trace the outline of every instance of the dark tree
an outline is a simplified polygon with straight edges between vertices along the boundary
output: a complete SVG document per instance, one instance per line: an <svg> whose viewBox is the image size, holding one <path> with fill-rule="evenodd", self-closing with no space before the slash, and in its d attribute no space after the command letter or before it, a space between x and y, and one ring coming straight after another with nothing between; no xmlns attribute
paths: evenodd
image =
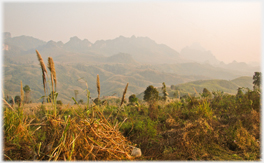
<svg viewBox="0 0 264 163"><path fill-rule="evenodd" d="M83 104L83 100L81 98L78 102L79 104Z"/></svg>
<svg viewBox="0 0 264 163"><path fill-rule="evenodd" d="M176 98L180 98L178 97L180 94L178 90L174 90L176 91L173 93L173 96Z"/></svg>
<svg viewBox="0 0 264 163"><path fill-rule="evenodd" d="M14 102L19 104L21 101L21 100L20 96L17 95L17 97L16 95L14 100L16 101Z"/></svg>
<svg viewBox="0 0 264 163"><path fill-rule="evenodd" d="M93 101L96 105L100 105L101 104L101 100L97 98Z"/></svg>
<svg viewBox="0 0 264 163"><path fill-rule="evenodd" d="M253 77L253 78L254 82L253 80L254 88L253 86L254 90L255 90L260 88L261 80L261 72L255 72L254 76Z"/></svg>
<svg viewBox="0 0 264 163"><path fill-rule="evenodd" d="M242 91L242 88L238 88L238 91L236 95L237 98L242 98L244 94Z"/></svg>
<svg viewBox="0 0 264 163"><path fill-rule="evenodd" d="M171 85L171 90L175 90L176 86L175 85Z"/></svg>
<svg viewBox="0 0 264 163"><path fill-rule="evenodd" d="M203 90L202 97L210 97L208 98L212 97L212 95L210 91L208 89L204 88Z"/></svg>
<svg viewBox="0 0 264 163"><path fill-rule="evenodd" d="M62 105L63 104L61 100L57 100L57 104L60 105Z"/></svg>
<svg viewBox="0 0 264 163"><path fill-rule="evenodd" d="M158 100L159 96L159 94L158 90L151 85L149 86L148 86L144 92L144 98L142 98L150 104L153 104L154 103Z"/></svg>
<svg viewBox="0 0 264 163"><path fill-rule="evenodd" d="M129 101L130 103L134 103L138 101L138 99L135 94L133 94L129 96Z"/></svg>
<svg viewBox="0 0 264 163"><path fill-rule="evenodd" d="M25 93L25 103L28 103L29 101L30 92L31 90L29 86L27 85L26 84L23 88L23 89Z"/></svg>
<svg viewBox="0 0 264 163"><path fill-rule="evenodd" d="M162 89L163 95L162 99L165 101L167 100L168 92L167 94L165 82L163 82L162 85L163 85Z"/></svg>

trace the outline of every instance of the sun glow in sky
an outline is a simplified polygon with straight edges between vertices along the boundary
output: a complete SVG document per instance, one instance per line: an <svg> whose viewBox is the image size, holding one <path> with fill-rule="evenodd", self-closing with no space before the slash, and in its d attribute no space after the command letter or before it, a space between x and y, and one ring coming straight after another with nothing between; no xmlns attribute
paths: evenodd
<svg viewBox="0 0 264 163"><path fill-rule="evenodd" d="M228 63L234 60L241 62L247 62L260 61L261 51L261 9L262 5L261 1L234 1L230 2L226 1L186 1L146 1L142 2L138 1L102 1L98 2L92 1L78 3L74 2L64 2L56 3L10 2L6 1L3 5L3 31L11 33L12 37L23 35L31 36L45 41L49 40L67 42L71 37L76 36L82 39L87 39L93 43L98 40L102 40L113 39L120 36L130 37L134 35L137 37L148 37L160 44L165 44L179 52L185 47L190 45L195 42L199 42L206 50L210 50L219 60Z"/></svg>

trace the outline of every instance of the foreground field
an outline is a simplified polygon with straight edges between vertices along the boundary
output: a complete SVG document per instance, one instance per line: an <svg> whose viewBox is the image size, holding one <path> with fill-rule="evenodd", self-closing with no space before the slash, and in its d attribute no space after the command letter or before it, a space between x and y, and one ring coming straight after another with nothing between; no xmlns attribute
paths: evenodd
<svg viewBox="0 0 264 163"><path fill-rule="evenodd" d="M211 98L199 96L195 97L190 96L183 99L174 99L169 102L157 101L152 105L142 102L126 103L126 105L104 103L99 105L91 104L88 109L86 105L56 105L56 116L54 116L54 106L51 104L37 104L25 105L21 107L15 106L4 107L4 160L260 160L260 92L249 90L244 93L235 95L230 95L219 92L215 92ZM135 157L130 154L135 147L141 148L142 154L140 157Z"/></svg>

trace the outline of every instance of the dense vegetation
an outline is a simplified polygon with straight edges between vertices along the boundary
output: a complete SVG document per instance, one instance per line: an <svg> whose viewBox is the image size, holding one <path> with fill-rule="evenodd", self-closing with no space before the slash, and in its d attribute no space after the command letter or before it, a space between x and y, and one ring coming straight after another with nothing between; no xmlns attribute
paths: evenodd
<svg viewBox="0 0 264 163"><path fill-rule="evenodd" d="M151 86L146 89L144 97L148 103L144 101L139 100L133 95L129 98L130 100L121 106L115 101L107 101L95 104L77 104L73 106L65 105L55 105L55 110L52 104L36 105L32 107L26 105L4 107L4 160L29 160L33 159L40 160L105 160L134 159L134 157L118 154L113 151L115 157L111 157L110 150L121 149L114 144L105 144L101 138L106 135L101 130L107 128L96 129L103 125L108 124L112 131L119 133L119 131L126 137L128 144L139 147L142 151L142 156L135 159L143 160L260 160L260 110L261 108L260 97L260 76L253 75L258 79L254 79L255 84L254 91L244 88L239 88L236 95L227 94L220 91L209 92L206 88L195 96L189 95L184 98L175 98L167 101L162 97L157 98L157 89ZM89 137L88 144L94 141L96 147L104 146L109 148L108 153L102 150L94 149L85 143L85 137ZM95 129L95 133L91 133L86 127ZM166 95L166 89L163 88L163 94ZM125 153L129 153L128 149L124 148ZM150 96L154 92L155 96ZM54 114L56 109L57 115Z"/></svg>

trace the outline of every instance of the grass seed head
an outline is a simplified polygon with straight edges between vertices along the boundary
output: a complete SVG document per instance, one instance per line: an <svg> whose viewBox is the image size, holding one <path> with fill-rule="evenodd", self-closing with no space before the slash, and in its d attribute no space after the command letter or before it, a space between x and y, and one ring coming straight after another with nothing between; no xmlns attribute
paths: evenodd
<svg viewBox="0 0 264 163"><path fill-rule="evenodd" d="M41 66L42 70L43 71L47 73L47 70L43 60L39 52L36 50L37 56Z"/></svg>
<svg viewBox="0 0 264 163"><path fill-rule="evenodd" d="M55 88L56 90L57 81L56 76L55 65L53 61L52 57L48 57L48 67L51 73L51 78L53 78L52 82L52 84L54 79L55 84Z"/></svg>
<svg viewBox="0 0 264 163"><path fill-rule="evenodd" d="M40 63L40 64L42 71L42 76L43 82L44 92L46 93L45 87L46 83L46 74L44 73L47 73L47 70L43 60L39 52L36 50L37 56Z"/></svg>

